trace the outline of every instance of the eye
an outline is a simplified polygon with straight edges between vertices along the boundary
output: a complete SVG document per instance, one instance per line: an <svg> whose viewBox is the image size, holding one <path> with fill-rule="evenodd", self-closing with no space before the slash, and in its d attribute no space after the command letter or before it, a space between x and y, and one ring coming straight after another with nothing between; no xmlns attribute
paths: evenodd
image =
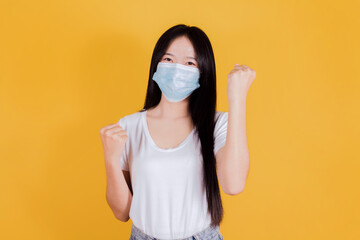
<svg viewBox="0 0 360 240"><path fill-rule="evenodd" d="M162 60L164 60L169 59L171 62L171 59L167 57Z"/></svg>
<svg viewBox="0 0 360 240"><path fill-rule="evenodd" d="M192 62L187 62L191 64L189 65L196 65Z"/></svg>

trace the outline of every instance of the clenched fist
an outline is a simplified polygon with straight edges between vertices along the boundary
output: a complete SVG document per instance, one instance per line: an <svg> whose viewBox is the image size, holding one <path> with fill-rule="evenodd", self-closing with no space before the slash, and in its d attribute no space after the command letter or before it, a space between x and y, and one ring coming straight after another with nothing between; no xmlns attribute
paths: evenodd
<svg viewBox="0 0 360 240"><path fill-rule="evenodd" d="M256 71L245 65L243 65L235 64L234 69L232 69L228 75L227 95L230 102L231 101L236 101L246 99L247 93L252 83L256 76Z"/></svg>
<svg viewBox="0 0 360 240"><path fill-rule="evenodd" d="M120 162L123 152L125 148L125 144L128 140L128 136L125 130L117 123L113 124L111 124L101 128L100 133L101 138L104 150L105 160L106 163L111 163Z"/></svg>

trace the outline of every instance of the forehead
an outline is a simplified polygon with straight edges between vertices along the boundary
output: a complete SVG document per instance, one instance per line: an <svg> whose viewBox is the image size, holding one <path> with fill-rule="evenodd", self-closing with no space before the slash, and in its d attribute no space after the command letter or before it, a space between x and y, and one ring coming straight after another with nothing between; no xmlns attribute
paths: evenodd
<svg viewBox="0 0 360 240"><path fill-rule="evenodd" d="M174 54L174 55L183 56L183 55L195 57L195 51L191 42L187 37L183 36L179 37L178 37L171 42L166 52Z"/></svg>

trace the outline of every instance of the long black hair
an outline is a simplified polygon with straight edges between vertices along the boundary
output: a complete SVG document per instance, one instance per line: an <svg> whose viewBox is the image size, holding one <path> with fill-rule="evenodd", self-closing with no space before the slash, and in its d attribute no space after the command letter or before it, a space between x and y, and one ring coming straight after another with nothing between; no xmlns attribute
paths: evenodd
<svg viewBox="0 0 360 240"><path fill-rule="evenodd" d="M206 190L208 209L211 215L211 225L215 226L219 225L223 218L223 209L219 186L216 169L216 161L214 153L214 136L216 104L216 75L214 55L210 41L206 34L199 28L194 26L190 26L183 24L179 24L170 28L161 35L157 42L153 51L150 68L147 92L144 106L140 113L159 104L161 97L161 91L158 85L152 78L158 64L161 60L167 49L174 39L181 36L186 36L191 42L194 48L200 73L199 83L200 87L193 91L190 95L188 109L195 127L195 133L198 137L201 143L201 150L203 158L203 166L204 174L203 178Z"/></svg>

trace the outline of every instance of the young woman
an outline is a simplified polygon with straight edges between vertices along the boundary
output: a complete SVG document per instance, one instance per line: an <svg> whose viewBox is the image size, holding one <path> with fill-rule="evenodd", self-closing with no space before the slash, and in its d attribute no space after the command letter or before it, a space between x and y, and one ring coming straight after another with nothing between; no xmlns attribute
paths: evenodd
<svg viewBox="0 0 360 240"><path fill-rule="evenodd" d="M100 131L104 149L107 180L106 199L116 218L125 222L132 218L131 239L208 239L223 239L220 229L220 223L223 218L223 210L219 187L219 183L226 194L234 195L243 191L249 168L249 158L245 127L245 104L247 92L255 76L255 71L244 65L237 65L228 75L228 85L227 92L229 103L229 112L216 111L216 75L213 51L207 35L197 27L180 24L170 28L159 38L152 55L145 105L141 110L123 117L116 123L103 127Z"/></svg>

